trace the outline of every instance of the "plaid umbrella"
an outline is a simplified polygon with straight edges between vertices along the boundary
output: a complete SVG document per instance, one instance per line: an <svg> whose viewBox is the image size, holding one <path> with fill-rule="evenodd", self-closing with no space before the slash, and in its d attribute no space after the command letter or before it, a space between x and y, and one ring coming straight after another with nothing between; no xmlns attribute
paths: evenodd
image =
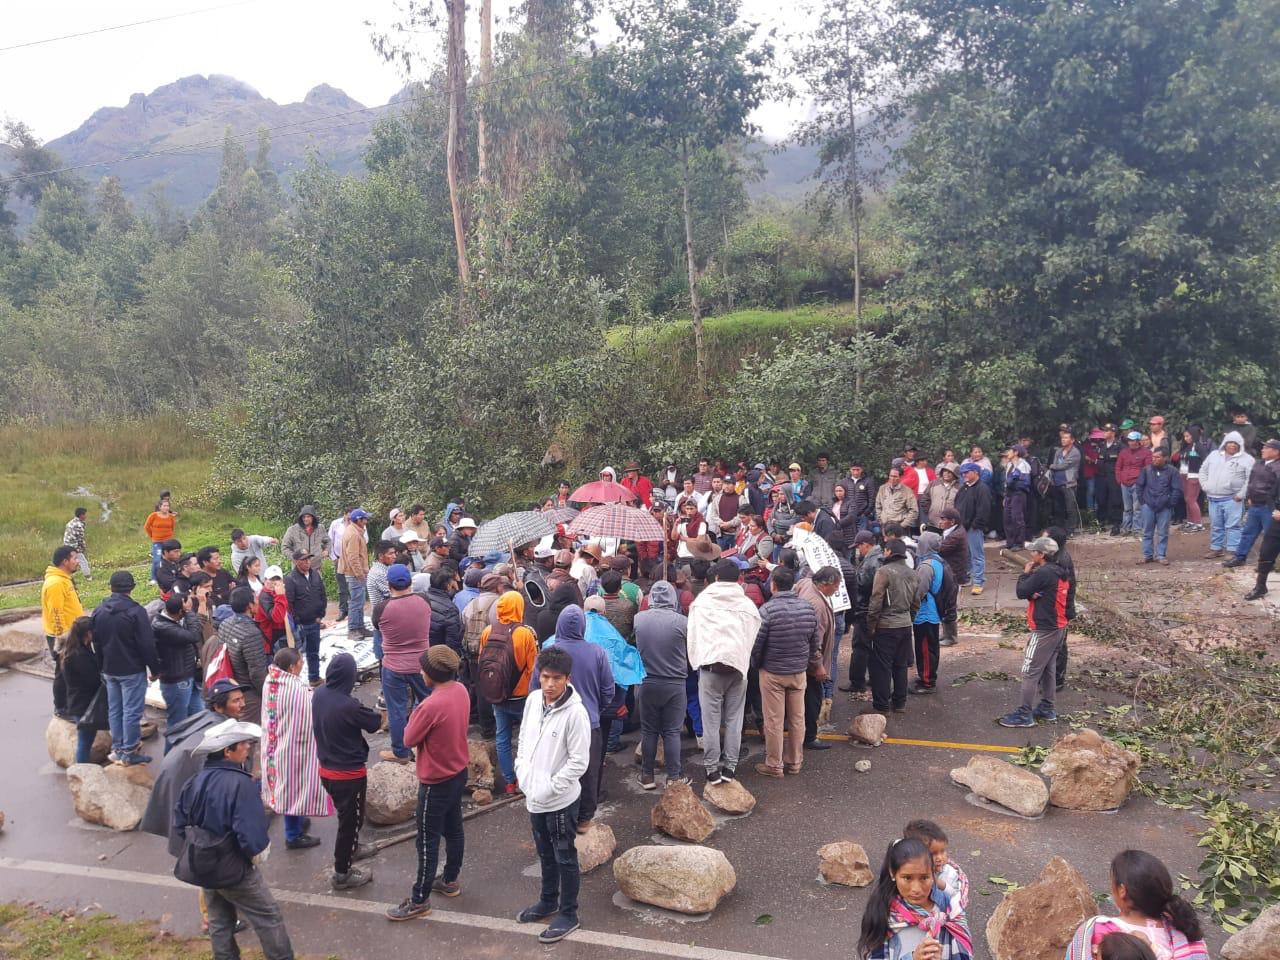
<svg viewBox="0 0 1280 960"><path fill-rule="evenodd" d="M620 484L609 481L597 480L579 487L568 497L573 502L593 504L612 503L616 502L629 503L636 499L635 493Z"/></svg>
<svg viewBox="0 0 1280 960"><path fill-rule="evenodd" d="M663 541L664 537L663 529L648 511L618 503L610 503L586 509L567 526L567 533L575 535L610 537L637 542Z"/></svg>
<svg viewBox="0 0 1280 960"><path fill-rule="evenodd" d="M569 507L558 507L543 511L544 516L548 517L552 522L557 524L570 522L579 515L579 510Z"/></svg>
<svg viewBox="0 0 1280 960"><path fill-rule="evenodd" d="M508 553L512 548L533 542L555 532L555 525L548 514L534 511L522 511L503 515L482 523L473 538L468 551L469 556L480 557L493 553Z"/></svg>

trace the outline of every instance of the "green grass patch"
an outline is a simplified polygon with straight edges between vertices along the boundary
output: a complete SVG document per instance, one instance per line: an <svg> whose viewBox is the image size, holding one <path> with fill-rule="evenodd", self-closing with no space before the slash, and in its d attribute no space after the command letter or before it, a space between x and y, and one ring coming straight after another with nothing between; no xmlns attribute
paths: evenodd
<svg viewBox="0 0 1280 960"><path fill-rule="evenodd" d="M124 921L106 913L83 914L71 910L51 912L32 905L0 902L0 956L10 960L149 960L206 960L212 956L209 941L202 939L181 937L159 930L151 921ZM263 956L259 949L246 949L242 955L248 960ZM327 960L337 960L332 954Z"/></svg>
<svg viewBox="0 0 1280 960"><path fill-rule="evenodd" d="M182 421L160 417L106 424L41 427L11 426L0 429L0 500L6 507L0 515L0 583L41 578L76 506L87 507L87 552L95 573L92 583L77 582L86 609L105 596L107 578L113 569L130 568L141 586L133 595L143 603L156 595L148 586L150 540L141 528L162 489L169 489L178 518L177 536L187 549L217 544L230 563L229 530L238 525L251 532L280 537L287 522L259 517L234 504L207 496L212 446L191 434ZM39 583L0 591L0 608L39 605Z"/></svg>

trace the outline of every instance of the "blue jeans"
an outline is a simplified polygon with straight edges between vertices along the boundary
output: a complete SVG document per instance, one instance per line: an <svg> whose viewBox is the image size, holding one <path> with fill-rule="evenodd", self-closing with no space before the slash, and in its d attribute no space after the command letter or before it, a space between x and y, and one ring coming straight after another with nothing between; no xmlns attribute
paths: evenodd
<svg viewBox="0 0 1280 960"><path fill-rule="evenodd" d="M1122 521L1120 526L1122 530L1136 530L1138 526L1140 507L1136 485L1120 485L1123 507Z"/></svg>
<svg viewBox="0 0 1280 960"><path fill-rule="evenodd" d="M698 694L699 670L691 669L686 677L686 698L687 704L686 713L695 737L703 737L703 731L701 709Z"/></svg>
<svg viewBox="0 0 1280 960"><path fill-rule="evenodd" d="M87 727L77 726L77 741L75 755L75 763L91 763L92 746L96 738L97 730Z"/></svg>
<svg viewBox="0 0 1280 960"><path fill-rule="evenodd" d="M140 745L140 722L144 711L147 676L145 672L123 676L101 675L107 690L109 724L114 752L120 755L136 752Z"/></svg>
<svg viewBox="0 0 1280 960"><path fill-rule="evenodd" d="M382 643L382 636L380 631L376 626L373 630L373 650L375 659L381 664L383 654Z"/></svg>
<svg viewBox="0 0 1280 960"><path fill-rule="evenodd" d="M284 815L284 828L286 841L293 841L304 835L306 818L302 816Z"/></svg>
<svg viewBox="0 0 1280 960"><path fill-rule="evenodd" d="M984 547L985 535L981 529L966 530L966 537L968 548L971 583L975 586L985 586L985 558Z"/></svg>
<svg viewBox="0 0 1280 960"><path fill-rule="evenodd" d="M321 637L321 630L318 622L307 624L298 624L295 620L294 627L295 641L306 658L307 674L310 680L320 679L319 653Z"/></svg>
<svg viewBox="0 0 1280 960"><path fill-rule="evenodd" d="M162 559L161 552L161 542L153 542L151 548L151 557L150 578L151 582L156 580L159 567Z"/></svg>
<svg viewBox="0 0 1280 960"><path fill-rule="evenodd" d="M411 695L415 704L427 699L428 691L420 673L401 673L390 670L384 666L382 670L382 688L388 716L388 725L392 749L397 757L411 757L413 752L404 745L403 732L411 710Z"/></svg>
<svg viewBox="0 0 1280 960"><path fill-rule="evenodd" d="M180 681L160 684L161 692L166 705L166 727L170 730L189 717L204 709L202 694L202 684L193 677Z"/></svg>
<svg viewBox="0 0 1280 960"><path fill-rule="evenodd" d="M1216 498L1210 497L1208 501L1211 526L1210 539L1211 550L1226 550L1233 553L1237 551L1241 536L1242 516L1243 511L1242 504L1231 498Z"/></svg>
<svg viewBox="0 0 1280 960"><path fill-rule="evenodd" d="M1144 558L1151 558L1153 554L1153 536L1154 538L1154 556L1158 559L1164 559L1167 552L1168 534L1173 511L1171 507L1157 511L1144 504L1141 509L1142 527L1142 549Z"/></svg>
<svg viewBox="0 0 1280 960"><path fill-rule="evenodd" d="M1090 477L1085 479L1086 495L1086 505L1090 511L1096 511L1096 477Z"/></svg>
<svg viewBox="0 0 1280 960"><path fill-rule="evenodd" d="M495 737L499 766L505 782L509 784L516 782L512 749L512 730L515 723L522 718L524 707L524 699L513 701L509 700L493 706L495 718Z"/></svg>
<svg viewBox="0 0 1280 960"><path fill-rule="evenodd" d="M1235 553L1236 558L1240 560L1246 559L1255 541L1258 537L1266 534L1272 522L1272 508L1268 506L1249 505L1246 510L1243 526Z"/></svg>
<svg viewBox="0 0 1280 960"><path fill-rule="evenodd" d="M364 632L364 606L366 595L365 577L345 576L349 591L348 621L348 632Z"/></svg>

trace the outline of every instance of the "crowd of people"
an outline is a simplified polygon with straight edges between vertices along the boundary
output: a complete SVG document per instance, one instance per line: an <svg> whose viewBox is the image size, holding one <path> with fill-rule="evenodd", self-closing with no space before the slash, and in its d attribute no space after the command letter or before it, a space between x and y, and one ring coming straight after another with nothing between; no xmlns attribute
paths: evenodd
<svg viewBox="0 0 1280 960"><path fill-rule="evenodd" d="M553 533L490 555L472 555L477 525L460 497L432 525L422 505L391 509L380 535L370 535L371 513L354 504L327 524L307 505L280 538L231 530L231 570L223 569L222 544L185 548L167 491L146 523L159 599L142 607L127 569L110 574L110 596L86 616L72 575L89 576L82 509L77 511L46 572L41 604L55 674L54 711L78 726L77 762L87 761L96 731L110 730L112 763L149 763L139 734L148 679L158 679L167 714L165 753L142 829L164 836L197 887L217 958L233 956L238 917L254 925L268 958L292 956L280 912L255 867L269 852L265 810L283 817L286 849L315 847L311 818L337 817L331 886L348 891L369 882L376 847L362 841L370 736L386 726L391 743L379 759L414 766L420 786L416 810L418 868L408 894L387 916L396 922L430 914L430 895L459 896L469 727L495 742L501 793L524 797L543 874L540 899L518 919L546 923L540 939L553 943L578 928L576 836L590 829L599 805L605 756L638 729L640 788L658 787L658 747L667 783L685 777L682 733L696 737L703 777L709 785L738 778L744 730L760 732L766 749L754 772L765 779L801 775L807 754L830 746L819 737L838 687L868 711L905 712L909 697L936 691L942 649L957 643L958 594L985 590L987 540L1018 552L1017 596L1026 602L1028 638L1016 701L999 723L1020 728L1055 719L1055 695L1065 682L1077 574L1067 546L1087 509L1116 536L1142 529L1142 562L1167 562L1168 531L1175 515L1192 531L1202 526L1199 496L1206 497L1213 549L1234 566L1261 537L1257 596L1280 549L1280 440L1261 444L1239 415L1216 448L1193 426L1177 445L1154 416L1148 433L1104 423L1079 446L1067 425L1042 459L1024 437L992 463L976 445L961 462L947 449L934 465L911 444L889 465L883 483L857 461L842 476L823 455L812 466L701 460L689 475L671 464L649 478L636 461L598 474L657 522L657 541L576 537L566 527L580 507L568 482L530 508L550 515ZM920 820L890 847L863 924L860 956L925 960L971 956L963 908L968 888L936 825ZM1199 934L1169 897L1167 870L1132 850L1113 862L1113 894L1122 917L1093 922L1079 948L1106 957L1146 956L1127 941L1138 933L1162 959ZM382 692L373 708L353 696L359 672L351 654L332 655L321 674L321 630L345 619L348 639L370 638ZM836 681L844 637L852 644L847 675ZM324 565L336 573L336 610L331 610ZM226 858L208 845L230 836ZM279 548L286 563L268 563L267 551ZM443 838L446 865L435 877Z"/></svg>

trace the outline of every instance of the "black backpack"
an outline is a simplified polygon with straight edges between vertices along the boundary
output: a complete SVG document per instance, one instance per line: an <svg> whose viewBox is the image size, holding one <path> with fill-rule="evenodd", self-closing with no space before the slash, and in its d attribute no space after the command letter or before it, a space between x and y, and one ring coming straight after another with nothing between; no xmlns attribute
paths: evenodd
<svg viewBox="0 0 1280 960"><path fill-rule="evenodd" d="M514 649L513 632L523 624L499 623L491 626L489 636L479 654L477 666L477 684L479 692L488 703L496 705L509 699L520 676L520 670L517 664Z"/></svg>

